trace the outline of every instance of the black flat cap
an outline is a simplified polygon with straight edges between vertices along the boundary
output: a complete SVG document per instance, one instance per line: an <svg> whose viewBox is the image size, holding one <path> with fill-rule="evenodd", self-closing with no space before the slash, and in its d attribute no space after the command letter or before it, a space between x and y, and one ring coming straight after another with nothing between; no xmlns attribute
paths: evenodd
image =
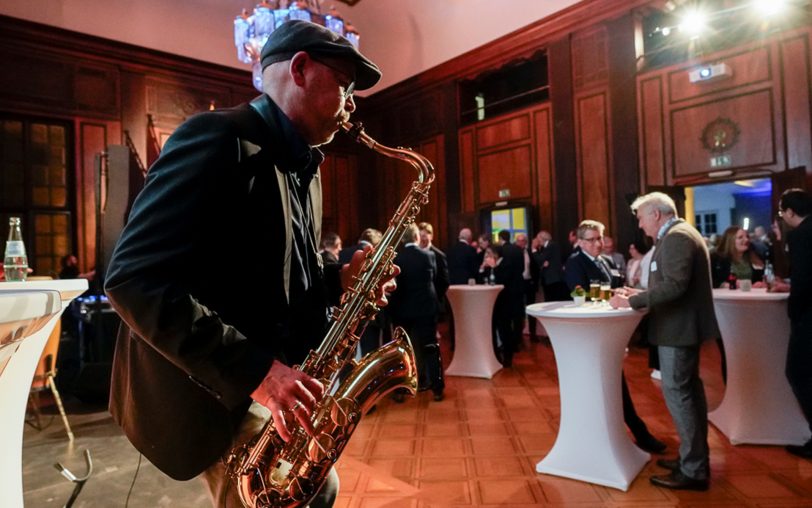
<svg viewBox="0 0 812 508"><path fill-rule="evenodd" d="M300 51L304 51L316 58L321 56L351 61L355 66L355 88L359 90L367 89L375 85L381 77L381 71L374 63L364 56L345 38L317 24L300 20L292 20L284 23L273 31L261 52L261 63L262 69L273 63L287 60Z"/></svg>

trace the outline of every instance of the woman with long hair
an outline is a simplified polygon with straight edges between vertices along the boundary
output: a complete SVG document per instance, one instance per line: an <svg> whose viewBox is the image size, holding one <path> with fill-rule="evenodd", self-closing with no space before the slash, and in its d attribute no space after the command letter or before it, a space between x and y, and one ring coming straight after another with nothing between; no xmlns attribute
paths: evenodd
<svg viewBox="0 0 812 508"><path fill-rule="evenodd" d="M711 257L711 266L713 283L714 287L728 287L727 281L731 273L735 276L737 280L749 280L753 282L753 287L764 287L762 280L764 268L764 261L759 257L751 246L747 231L738 226L731 226L724 231L717 248Z"/></svg>

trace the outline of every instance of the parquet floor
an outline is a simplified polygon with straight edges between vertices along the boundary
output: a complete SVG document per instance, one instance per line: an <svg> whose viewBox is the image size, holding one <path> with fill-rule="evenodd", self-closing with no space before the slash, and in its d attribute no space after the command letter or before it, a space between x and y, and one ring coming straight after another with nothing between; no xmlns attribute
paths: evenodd
<svg viewBox="0 0 812 508"><path fill-rule="evenodd" d="M493 379L447 378L446 400L436 403L426 391L400 405L388 399L363 420L338 465L342 490L337 504L338 508L521 507L539 506L588 508L611 507L761 507L786 508L812 507L812 463L787 454L780 446L733 446L712 425L710 432L712 480L709 492L675 492L651 486L647 478L664 472L649 462L627 492L534 472L534 465L552 448L559 422L559 401L554 356L548 343L529 344L514 359L514 368L500 371ZM82 449L91 448L97 468L74 507L123 506L139 457L102 409L86 412L71 403L77 443L69 449L58 419L42 432L26 426L24 458L26 507L62 506L73 488L50 465L58 460L82 473ZM646 349L632 348L625 362L625 373L638 411L655 435L669 443L669 454L676 454L676 436L656 382L649 377ZM134 507L173 506L208 506L208 500L197 482L172 482L147 463L142 464L128 505ZM723 392L718 351L712 342L703 347L701 369L711 409L720 403ZM444 343L446 363L451 354Z"/></svg>

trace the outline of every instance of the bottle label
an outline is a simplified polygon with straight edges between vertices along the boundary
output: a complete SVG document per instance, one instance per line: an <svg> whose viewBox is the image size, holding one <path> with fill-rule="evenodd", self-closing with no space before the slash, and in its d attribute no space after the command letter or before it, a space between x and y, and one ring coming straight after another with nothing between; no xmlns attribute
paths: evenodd
<svg viewBox="0 0 812 508"><path fill-rule="evenodd" d="M5 257L25 256L25 249L23 241L16 240L14 241L10 240L6 242Z"/></svg>

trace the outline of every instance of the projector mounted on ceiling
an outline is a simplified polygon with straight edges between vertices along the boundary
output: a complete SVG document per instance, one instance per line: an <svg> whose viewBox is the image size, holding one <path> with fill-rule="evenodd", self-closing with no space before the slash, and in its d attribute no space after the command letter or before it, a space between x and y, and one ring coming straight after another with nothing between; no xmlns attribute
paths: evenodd
<svg viewBox="0 0 812 508"><path fill-rule="evenodd" d="M731 68L726 63L718 63L697 68L689 72L689 81L693 83L714 81L726 78L732 77L733 73Z"/></svg>

